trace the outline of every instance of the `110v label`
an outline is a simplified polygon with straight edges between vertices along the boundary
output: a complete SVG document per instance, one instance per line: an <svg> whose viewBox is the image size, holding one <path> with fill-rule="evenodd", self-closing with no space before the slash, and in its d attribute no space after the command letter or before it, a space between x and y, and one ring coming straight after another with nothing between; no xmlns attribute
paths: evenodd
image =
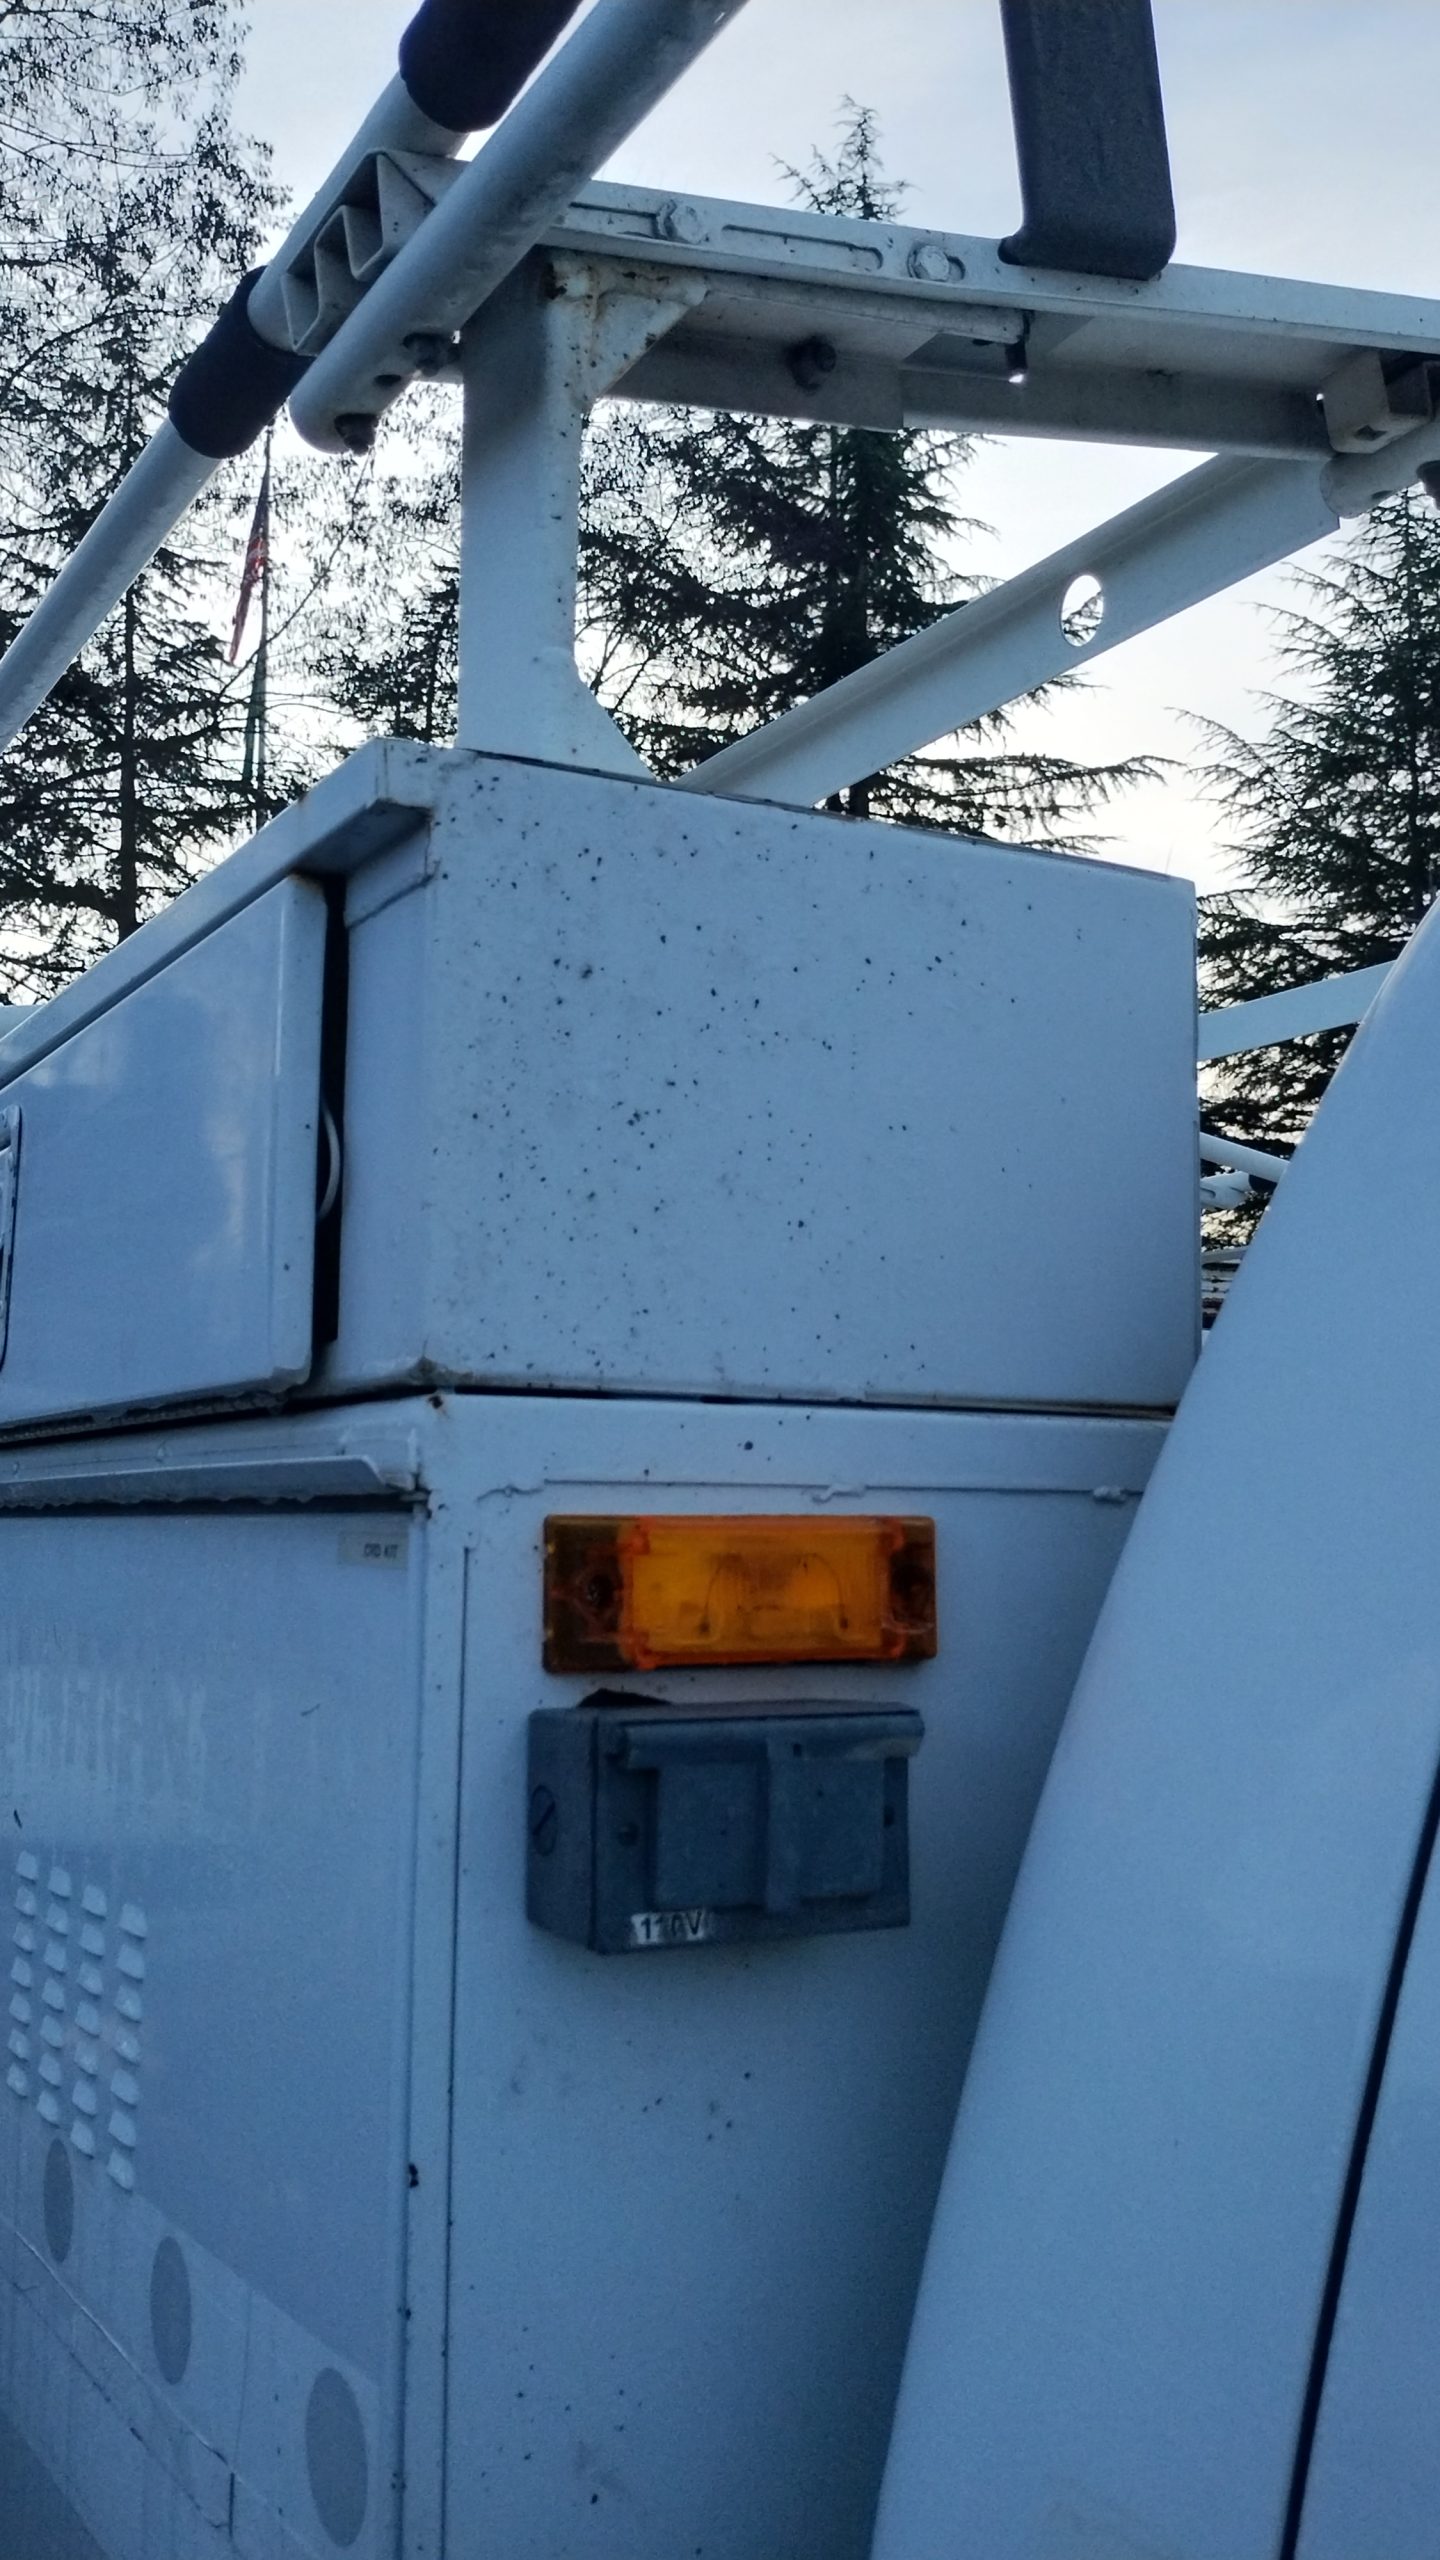
<svg viewBox="0 0 1440 2560"><path fill-rule="evenodd" d="M689 1910L641 1912L629 1915L630 1946L637 1948L700 1944L715 1936L715 1913L710 1909L698 1908Z"/></svg>

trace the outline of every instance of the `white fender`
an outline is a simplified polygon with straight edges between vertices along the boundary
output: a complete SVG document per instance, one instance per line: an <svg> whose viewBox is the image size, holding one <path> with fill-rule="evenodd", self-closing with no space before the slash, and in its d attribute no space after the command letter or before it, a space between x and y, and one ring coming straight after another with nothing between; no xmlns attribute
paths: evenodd
<svg viewBox="0 0 1440 2560"><path fill-rule="evenodd" d="M1440 1751L1440 916L1430 919L1384 989L1266 1218L1184 1401L1098 1626L1031 1838L962 2102L907 2361L874 2549L882 2560L1285 2560L1295 2548L1332 2260L1422 1845ZM1366 2551L1412 2560L1379 2513Z"/></svg>

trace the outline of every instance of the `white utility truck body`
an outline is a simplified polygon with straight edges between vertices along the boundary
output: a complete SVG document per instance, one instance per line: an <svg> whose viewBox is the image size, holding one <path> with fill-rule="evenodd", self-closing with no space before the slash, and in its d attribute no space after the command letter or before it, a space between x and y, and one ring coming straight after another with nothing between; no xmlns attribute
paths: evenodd
<svg viewBox="0 0 1440 2560"><path fill-rule="evenodd" d="M11 1980L0 2194L6 2223L4 2550L30 2553L63 2483L61 2550L131 2560L356 2552L863 2560L929 2216L991 1957L1066 1695L1195 1344L1192 901L1187 883L460 753L370 749L0 1047L0 1106L19 1126L0 1477ZM527 1722L603 1687L611 1697L757 1715L903 1707L925 1719L910 1777L910 1928L599 1956L526 1920ZM565 1676L541 1667L542 1557L547 1516L811 1511L933 1518L941 1640L933 1661ZM1148 1168L1116 1197L1112 1149Z"/></svg>
<svg viewBox="0 0 1440 2560"><path fill-rule="evenodd" d="M743 0L599 0L549 61L569 0L422 0L391 85L267 269L246 280L172 390L169 416L0 662L4 746L226 455L241 454L282 404L322 450L359 449L417 373L458 381L464 401L458 747L372 744L44 1008L0 1022L0 1792L9 1982L0 2131L0 2560L1398 2560L1440 2560L1433 2457L1437 1751L1433 1583L1435 927L1383 995L1300 1166L1197 1126L1193 893L1174 879L835 813L852 788L1440 471L1440 306L1167 265L1176 237L1149 0L1003 0L1026 222L1009 242L614 186L596 172ZM837 425L1096 437L1210 458L667 784L648 772L576 668L576 538L585 415L605 395ZM1212 1204L1284 1180L1197 1378L1199 1161ZM1209 1017L1204 1058L1355 1020L1376 990L1371 971Z"/></svg>

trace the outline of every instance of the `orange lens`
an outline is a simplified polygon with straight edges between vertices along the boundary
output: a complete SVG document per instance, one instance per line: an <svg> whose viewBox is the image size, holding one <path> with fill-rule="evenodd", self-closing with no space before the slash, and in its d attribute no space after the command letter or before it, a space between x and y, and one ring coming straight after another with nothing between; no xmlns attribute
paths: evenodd
<svg viewBox="0 0 1440 2560"><path fill-rule="evenodd" d="M709 1664L854 1661L897 1662L933 1657L937 1647L934 1524L927 1519L886 1516L550 1517L545 1532L545 1668L556 1672L595 1672Z"/></svg>

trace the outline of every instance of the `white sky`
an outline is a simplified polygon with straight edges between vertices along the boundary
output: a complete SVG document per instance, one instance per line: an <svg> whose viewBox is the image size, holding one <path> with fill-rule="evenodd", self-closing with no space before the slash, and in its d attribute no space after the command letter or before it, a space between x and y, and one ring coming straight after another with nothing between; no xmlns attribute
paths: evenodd
<svg viewBox="0 0 1440 2560"><path fill-rule="evenodd" d="M1434 195L1440 68L1440 0L1155 0L1184 260L1440 297L1440 220ZM832 141L839 102L848 95L878 110L888 170L911 183L907 220L997 236L1016 224L1018 204L996 0L752 0L605 174L689 192L783 202L777 167ZM1115 652L1044 721L1042 734L1060 751L1097 758L1141 750L1193 757L1195 736L1182 711L1254 725L1253 693L1274 676L1260 600L1283 595L1283 580L1271 575ZM390 75L406 0L250 0L253 33L241 116L274 146L280 177L303 201ZM962 482L962 504L996 529L978 565L998 574L1025 565L1188 465L1194 458L1019 442L983 446ZM1116 853L1221 883L1210 814L1180 772L1112 818Z"/></svg>

